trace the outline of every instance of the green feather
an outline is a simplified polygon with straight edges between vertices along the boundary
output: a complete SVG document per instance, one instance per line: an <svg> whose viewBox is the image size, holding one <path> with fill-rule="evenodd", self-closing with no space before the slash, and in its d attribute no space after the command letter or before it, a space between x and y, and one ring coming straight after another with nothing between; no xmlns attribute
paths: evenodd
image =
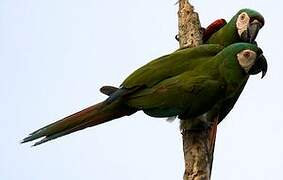
<svg viewBox="0 0 283 180"><path fill-rule="evenodd" d="M203 43L210 44L219 44L225 46L225 47L231 44L244 41L239 37L239 36L237 32L236 23L237 18L242 12L246 12L249 16L252 19L256 19L263 23L262 25L264 25L264 17L258 12L254 10L245 8L246 9L242 9L235 15L233 17L227 24L218 31L215 33L205 42ZM248 78L246 78L241 85L234 95L222 102L222 105L217 108L217 110L212 111L208 113L209 119L216 118L214 117L219 116L218 122L220 123L227 115L232 109L239 98L248 80Z"/></svg>
<svg viewBox="0 0 283 180"><path fill-rule="evenodd" d="M202 114L210 110L217 104L234 95L235 91L239 88L248 76L239 64L237 60L237 53L245 49L250 49L256 52L258 48L254 45L245 43L238 43L229 46L221 51L216 55L211 57L207 57L204 61L197 66L184 72L180 72L174 76L170 77L163 76L158 83L151 86L145 87L128 96L126 102L129 106L143 111L150 116L159 117L164 117L180 115L183 118L192 118ZM154 63L150 63L141 68L145 69L150 68L155 64ZM143 76L142 74L137 74L136 77ZM165 61L170 61L170 59L166 59ZM195 48L191 48L192 52Z"/></svg>
<svg viewBox="0 0 283 180"><path fill-rule="evenodd" d="M245 8L247 9L242 9L235 15L232 18L227 24L215 33L205 42L203 43L210 44L217 44L225 46L225 47L231 44L239 42L243 42L239 36L237 32L236 23L237 18L242 12L246 12L252 20L253 19L257 19L261 22L264 23L264 17L258 12L254 10Z"/></svg>
<svg viewBox="0 0 283 180"><path fill-rule="evenodd" d="M140 68L134 72L123 82L121 86L125 88L142 87L142 86L151 87L159 82L163 80L177 75L183 72L190 70L194 68L203 62L219 53L223 48L222 46L214 44L209 45L202 45L195 48L190 48L178 50L170 54L163 56L152 61Z"/></svg>

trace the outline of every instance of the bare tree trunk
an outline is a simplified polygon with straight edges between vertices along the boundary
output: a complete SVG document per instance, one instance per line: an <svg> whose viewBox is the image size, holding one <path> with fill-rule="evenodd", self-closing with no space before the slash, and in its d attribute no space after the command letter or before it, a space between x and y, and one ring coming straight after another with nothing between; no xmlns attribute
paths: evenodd
<svg viewBox="0 0 283 180"><path fill-rule="evenodd" d="M202 44L202 35L200 29L201 27L198 15L194 10L192 5L186 0L179 0L178 22L179 30L179 44L181 48L188 47L195 47L201 44Z"/></svg>
<svg viewBox="0 0 283 180"><path fill-rule="evenodd" d="M191 130L189 127L188 121L184 120L181 120L181 130L183 138L183 147L185 163L185 170L183 178L185 180L208 180L210 179L215 139L217 123L217 120L214 124L213 128L209 129ZM194 47L202 44L202 36L201 27L198 15L194 10L193 6L186 0L179 0L179 10L178 14L179 30L179 42L180 48L190 47ZM198 119L193 119L196 121Z"/></svg>

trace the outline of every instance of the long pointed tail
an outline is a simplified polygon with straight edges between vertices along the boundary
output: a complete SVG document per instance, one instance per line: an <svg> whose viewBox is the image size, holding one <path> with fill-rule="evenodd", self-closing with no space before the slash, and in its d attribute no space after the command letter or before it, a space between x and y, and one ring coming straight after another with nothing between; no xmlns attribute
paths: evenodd
<svg viewBox="0 0 283 180"><path fill-rule="evenodd" d="M35 143L34 146L44 143L51 140L83 129L89 127L93 126L113 120L122 117L126 115L130 115L136 112L136 111L125 106L118 101L109 104L102 102L97 104L89 107L83 110L71 115L51 124L39 129L32 133L27 137L23 139L21 143L25 143L40 138L44 137L43 139Z"/></svg>

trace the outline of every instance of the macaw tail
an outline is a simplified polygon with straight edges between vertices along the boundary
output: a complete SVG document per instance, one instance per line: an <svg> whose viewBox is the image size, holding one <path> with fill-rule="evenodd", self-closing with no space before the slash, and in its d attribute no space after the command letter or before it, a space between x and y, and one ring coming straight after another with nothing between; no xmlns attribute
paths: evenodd
<svg viewBox="0 0 283 180"><path fill-rule="evenodd" d="M58 121L39 129L32 133L27 137L23 139L21 143L25 143L43 137L43 139L35 143L33 146L39 145L46 142L54 139L83 129L89 127L104 123L124 116L126 115L130 115L136 112L136 111L124 105L119 101L116 101L109 104L102 102L94 105L87 108L76 113L66 117Z"/></svg>

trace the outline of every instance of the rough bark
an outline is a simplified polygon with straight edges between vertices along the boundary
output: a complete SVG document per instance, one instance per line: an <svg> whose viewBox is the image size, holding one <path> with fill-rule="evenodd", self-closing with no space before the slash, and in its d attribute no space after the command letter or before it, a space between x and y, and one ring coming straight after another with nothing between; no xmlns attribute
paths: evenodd
<svg viewBox="0 0 283 180"><path fill-rule="evenodd" d="M185 163L185 170L183 178L185 180L208 180L210 179L215 139L217 123L216 122L215 128L208 129L192 130L189 127L188 121L184 120L181 120L181 129L183 140L183 147ZM179 0L178 23L179 21L179 33L178 35L180 48L190 47L194 47L202 44L202 36L201 27L198 15L194 10L193 6L186 0ZM193 119L196 121L198 119Z"/></svg>
<svg viewBox="0 0 283 180"><path fill-rule="evenodd" d="M198 15L194 10L193 6L191 6L187 0L180 0L179 3L178 19L179 35L179 44L181 48L188 47L194 47L199 45L202 44L202 35L200 29L201 27Z"/></svg>

